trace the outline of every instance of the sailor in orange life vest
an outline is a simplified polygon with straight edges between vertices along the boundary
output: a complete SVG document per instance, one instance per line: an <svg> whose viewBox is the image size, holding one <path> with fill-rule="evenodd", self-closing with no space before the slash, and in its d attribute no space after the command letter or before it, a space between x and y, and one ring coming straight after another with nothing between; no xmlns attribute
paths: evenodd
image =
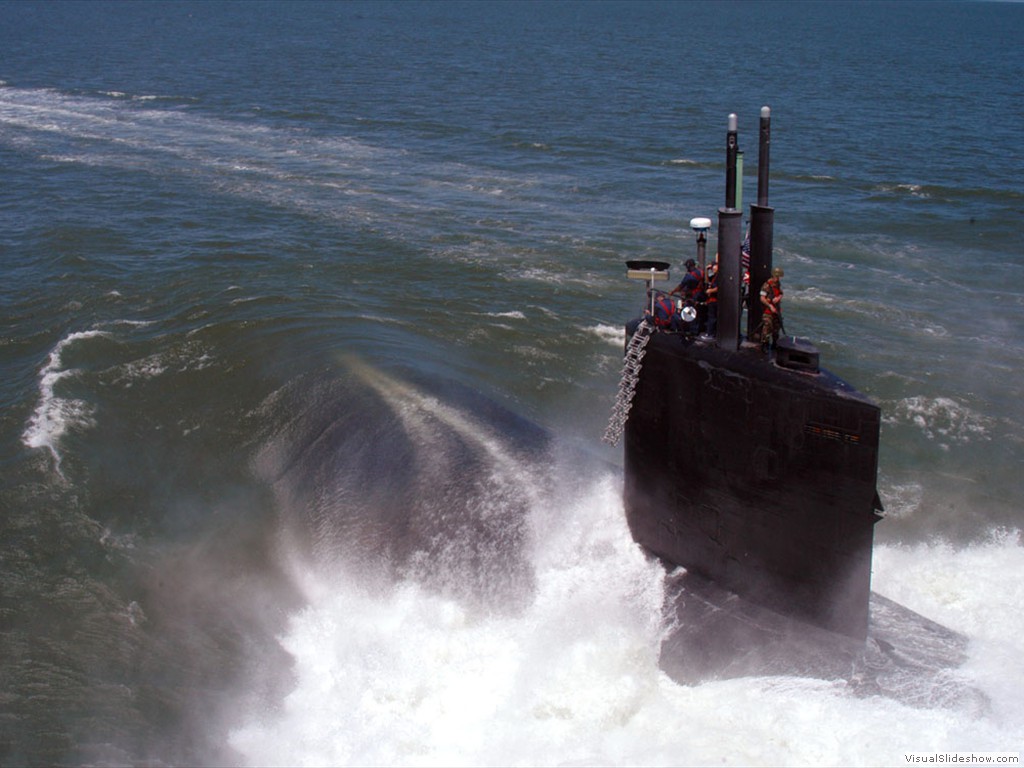
<svg viewBox="0 0 1024 768"><path fill-rule="evenodd" d="M782 324L781 303L783 293L781 282L784 272L782 268L776 267L772 269L771 276L762 286L760 292L760 299L763 309L761 335L761 346L763 351L767 351L770 342L773 347L777 341Z"/></svg>
<svg viewBox="0 0 1024 768"><path fill-rule="evenodd" d="M710 336L715 336L717 331L717 304L718 300L717 296L718 290L717 282L718 266L718 254L716 254L714 261L707 265L706 284L705 288L707 317L706 334Z"/></svg>

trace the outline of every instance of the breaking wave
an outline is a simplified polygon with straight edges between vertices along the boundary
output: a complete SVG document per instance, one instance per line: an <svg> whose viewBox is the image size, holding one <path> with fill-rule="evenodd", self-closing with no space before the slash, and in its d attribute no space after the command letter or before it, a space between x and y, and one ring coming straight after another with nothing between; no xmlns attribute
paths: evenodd
<svg viewBox="0 0 1024 768"><path fill-rule="evenodd" d="M677 685L658 666L658 649L662 634L663 569L632 544L623 519L618 481L607 475L569 493L539 493L528 514L533 543L528 555L536 586L528 603L512 614L478 613L407 578L380 594L307 571L317 596L291 619L280 643L295 660L297 681L278 712L253 712L231 734L230 743L251 765L461 765L898 764L907 751L918 749L1012 750L1024 733L1017 691L1024 680L1014 660L1020 653L1019 585L1008 585L1003 574L1024 568L1020 543L1011 533L979 546L958 550L944 544L878 547L875 581L878 591L972 636L968 664L952 673L982 687L992 704L988 710L969 713L941 706L914 707L886 697L860 696L844 681L786 676L717 680L690 687Z"/></svg>
<svg viewBox="0 0 1024 768"><path fill-rule="evenodd" d="M61 473L61 455L59 451L59 441L70 430L92 426L93 407L86 401L57 393L60 383L77 375L80 370L66 367L63 358L70 346L98 337L109 338L109 333L97 330L91 330L72 333L60 341L51 352L39 373L39 399L38 404L22 435L23 444L31 448L45 448L53 456L56 472Z"/></svg>

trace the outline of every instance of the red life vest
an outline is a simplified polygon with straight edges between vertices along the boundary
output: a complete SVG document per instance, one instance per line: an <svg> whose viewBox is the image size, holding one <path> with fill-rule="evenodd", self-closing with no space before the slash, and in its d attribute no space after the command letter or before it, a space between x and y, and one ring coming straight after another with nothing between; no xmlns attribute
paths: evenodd
<svg viewBox="0 0 1024 768"><path fill-rule="evenodd" d="M675 313L675 306L673 301L665 295L656 298L654 305L654 321L656 326L661 327L670 327L672 318Z"/></svg>
<svg viewBox="0 0 1024 768"><path fill-rule="evenodd" d="M782 296L783 292L778 283L773 283L769 280L762 286L761 293L768 299L770 306L767 310L777 314L779 310L778 305L774 303L774 300Z"/></svg>
<svg viewBox="0 0 1024 768"><path fill-rule="evenodd" d="M703 276L701 272L697 267L687 272L687 274L680 285L684 290L684 297L688 299L695 299L700 292L703 282Z"/></svg>

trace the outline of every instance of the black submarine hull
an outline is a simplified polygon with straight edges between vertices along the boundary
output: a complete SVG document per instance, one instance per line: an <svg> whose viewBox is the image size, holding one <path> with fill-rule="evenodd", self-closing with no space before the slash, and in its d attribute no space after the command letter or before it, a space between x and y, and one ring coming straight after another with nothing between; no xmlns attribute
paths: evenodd
<svg viewBox="0 0 1024 768"><path fill-rule="evenodd" d="M868 633L871 560L874 524L880 519L876 483L880 411L875 404L826 370L806 371L784 367L752 345L730 350L683 334L655 331L649 340L625 432L624 496L626 517L634 539L653 554L767 608L862 641ZM627 336L637 331L639 320L627 326Z"/></svg>
<svg viewBox="0 0 1024 768"><path fill-rule="evenodd" d="M962 711L974 717L990 712L990 700L955 671L968 659L968 638L874 592L870 593L870 625L866 641L830 632L747 601L713 582L683 569L673 569L666 574L664 612L667 629L660 648L660 666L671 679L685 685L751 676L784 675L840 681L851 694L863 697L884 696L914 707L941 707Z"/></svg>

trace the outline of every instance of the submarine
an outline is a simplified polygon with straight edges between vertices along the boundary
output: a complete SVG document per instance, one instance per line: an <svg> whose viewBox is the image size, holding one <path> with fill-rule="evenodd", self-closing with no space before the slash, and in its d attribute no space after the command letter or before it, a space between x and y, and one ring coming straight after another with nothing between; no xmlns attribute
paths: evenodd
<svg viewBox="0 0 1024 768"><path fill-rule="evenodd" d="M623 503L632 539L666 566L666 632L661 651L663 669L680 683L757 674L802 674L845 679L868 693L882 692L916 702L966 701L981 707L979 695L956 683L950 671L966 660L966 638L870 591L874 529L885 513L877 489L881 409L870 398L820 365L820 352L810 341L785 334L761 340L762 310L758 290L772 274L774 211L768 201L771 109L763 106L760 116L757 203L750 206L748 278L750 300L744 301L743 213L736 204L743 171L735 113L727 118L725 204L718 209L717 325L712 336L700 331L701 301L684 301L654 286L669 281L669 262L627 261L627 277L646 283L644 312L625 324L626 340L620 388L603 441L623 444ZM695 233L701 275L705 275L708 218L694 218L690 224Z"/></svg>

